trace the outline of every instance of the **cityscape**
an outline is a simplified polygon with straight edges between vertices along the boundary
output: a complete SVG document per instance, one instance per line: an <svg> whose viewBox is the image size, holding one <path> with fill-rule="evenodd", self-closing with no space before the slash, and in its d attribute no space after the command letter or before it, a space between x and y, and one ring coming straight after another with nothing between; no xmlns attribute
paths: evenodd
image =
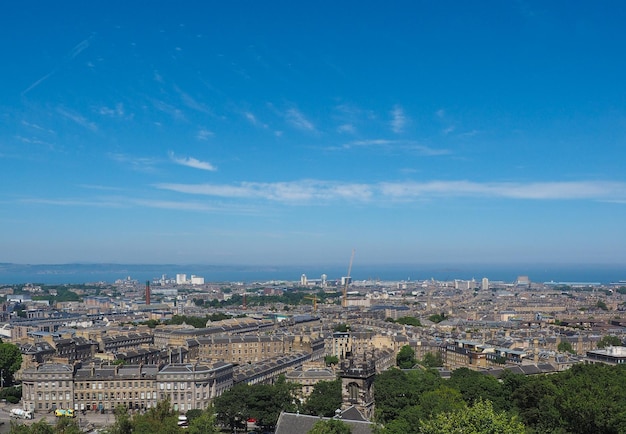
<svg viewBox="0 0 626 434"><path fill-rule="evenodd" d="M375 418L376 392L363 389L367 383L397 365L403 349L409 348L416 363L431 360L441 378L449 378L451 373L463 367L496 378L506 371L528 377L563 372L578 364L626 364L626 319L626 281L605 283L583 282L536 282L524 274L509 282L483 278L467 280L352 280L350 263L345 276L300 276L300 280L257 282L207 282L204 277L182 273L141 281L128 277L111 282L86 282L82 284L6 284L0 287L3 303L1 335L3 342L17 344L22 356L20 368L3 378L21 384L19 407L13 407L11 416L52 420L65 412L78 415L87 430L112 424L114 408L121 406L135 412L145 412L167 399L176 414L205 409L226 392L240 385L274 384L281 377L297 386L295 397L305 403L318 382L341 380L347 388L337 411L355 409L372 431ZM280 420L267 424L282 433L292 422L288 413L281 413Z"/></svg>
<svg viewBox="0 0 626 434"><path fill-rule="evenodd" d="M23 0L3 3L0 18L0 359L0 434L626 434L626 61L626 3L523 0L470 2L459 0L228 1L112 0L106 2Z"/></svg>

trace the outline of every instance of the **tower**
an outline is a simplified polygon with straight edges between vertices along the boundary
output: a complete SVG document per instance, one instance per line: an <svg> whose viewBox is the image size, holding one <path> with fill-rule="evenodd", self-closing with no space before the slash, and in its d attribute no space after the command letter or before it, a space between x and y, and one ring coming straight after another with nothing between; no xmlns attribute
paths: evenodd
<svg viewBox="0 0 626 434"><path fill-rule="evenodd" d="M342 382L342 411L352 406L354 406L366 419L371 420L374 415L374 381L376 373L375 363L373 359L358 361L352 358L341 362L340 369L340 374Z"/></svg>
<svg viewBox="0 0 626 434"><path fill-rule="evenodd" d="M146 305L150 305L150 297L151 293L150 288L150 282L148 281L146 281L145 296L145 303Z"/></svg>

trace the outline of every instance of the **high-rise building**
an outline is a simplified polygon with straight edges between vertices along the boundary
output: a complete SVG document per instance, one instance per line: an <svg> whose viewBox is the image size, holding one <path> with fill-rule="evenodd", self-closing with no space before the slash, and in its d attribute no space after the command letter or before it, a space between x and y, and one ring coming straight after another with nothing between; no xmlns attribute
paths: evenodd
<svg viewBox="0 0 626 434"><path fill-rule="evenodd" d="M481 288L481 289L485 291L489 290L489 279L485 277L483 279L482 277Z"/></svg>

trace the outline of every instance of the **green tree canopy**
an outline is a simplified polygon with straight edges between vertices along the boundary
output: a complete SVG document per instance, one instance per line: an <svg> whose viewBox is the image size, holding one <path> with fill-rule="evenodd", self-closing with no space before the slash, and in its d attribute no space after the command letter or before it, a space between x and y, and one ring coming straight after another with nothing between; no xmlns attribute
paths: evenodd
<svg viewBox="0 0 626 434"><path fill-rule="evenodd" d="M337 356L331 355L327 355L324 357L324 361L326 365L326 366L335 365L336 365L339 363L339 359Z"/></svg>
<svg viewBox="0 0 626 434"><path fill-rule="evenodd" d="M405 316L405 317L398 318L395 322L395 323L420 327L422 326L420 319L413 317L409 316Z"/></svg>
<svg viewBox="0 0 626 434"><path fill-rule="evenodd" d="M20 369L22 361L22 357L20 349L16 345L9 343L0 343L0 368L3 372L2 373L4 380L4 385L7 386L12 385L14 381L14 373Z"/></svg>
<svg viewBox="0 0 626 434"><path fill-rule="evenodd" d="M620 338L616 336L612 335L606 335L598 342L597 347L600 348L605 348L611 346L621 346L622 342Z"/></svg>
<svg viewBox="0 0 626 434"><path fill-rule="evenodd" d="M421 364L426 367L429 368L443 367L443 359L440 353L438 352L429 352L425 354Z"/></svg>
<svg viewBox="0 0 626 434"><path fill-rule="evenodd" d="M560 352L567 352L573 354L575 354L575 352L570 342L566 341L562 341L558 344L557 349Z"/></svg>
<svg viewBox="0 0 626 434"><path fill-rule="evenodd" d="M350 426L340 420L332 419L327 420L321 420L316 423L311 430L308 431L308 434L350 434L351 432Z"/></svg>
<svg viewBox="0 0 626 434"><path fill-rule="evenodd" d="M321 381L315 384L313 390L307 399L303 408L303 412L310 415L331 417L335 415L335 410L341 408L342 400L342 383L340 379L333 381Z"/></svg>
<svg viewBox="0 0 626 434"><path fill-rule="evenodd" d="M399 368L404 369L410 369L414 367L417 362L415 355L415 351L413 349L410 345L404 345L400 350L396 357L396 364Z"/></svg>
<svg viewBox="0 0 626 434"><path fill-rule="evenodd" d="M144 414L136 414L132 419L132 434L180 434L181 430L178 425L178 414L172 410L170 400L166 399L157 402L156 406L151 408Z"/></svg>
<svg viewBox="0 0 626 434"><path fill-rule="evenodd" d="M186 431L190 434L217 434L221 431L216 427L216 418L214 414L213 410L210 406L209 408L203 411L198 415L196 412L191 419L188 411L187 413L188 421L189 425Z"/></svg>
<svg viewBox="0 0 626 434"><path fill-rule="evenodd" d="M439 413L433 418L422 422L419 433L424 434L524 434L526 431L525 427L515 416L511 417L504 412L498 413L494 411L492 404L488 401L479 400L474 405L467 409L459 410L449 413L445 412Z"/></svg>

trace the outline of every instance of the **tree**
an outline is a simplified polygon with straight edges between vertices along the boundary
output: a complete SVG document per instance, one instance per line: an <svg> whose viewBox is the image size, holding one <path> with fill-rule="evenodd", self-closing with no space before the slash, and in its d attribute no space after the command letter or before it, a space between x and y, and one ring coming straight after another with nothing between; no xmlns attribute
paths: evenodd
<svg viewBox="0 0 626 434"><path fill-rule="evenodd" d="M348 332L350 328L348 324L342 323L337 325L336 325L333 330L336 332Z"/></svg>
<svg viewBox="0 0 626 434"><path fill-rule="evenodd" d="M0 343L0 367L4 381L4 386L12 385L14 380L14 373L21 368L22 358L20 349L16 345L9 343Z"/></svg>
<svg viewBox="0 0 626 434"><path fill-rule="evenodd" d="M215 416L211 407L210 407L204 411L202 411L200 415L189 419L189 413L194 410L187 411L187 415L189 424L187 431L190 434L218 434L219 430L216 425L216 420Z"/></svg>
<svg viewBox="0 0 626 434"><path fill-rule="evenodd" d="M468 405L472 405L481 400L489 400L497 411L508 410L511 408L511 402L504 394L503 386L496 378L467 368L460 368L452 372L448 385L460 391L465 401Z"/></svg>
<svg viewBox="0 0 626 434"><path fill-rule="evenodd" d="M423 359L421 363L424 366L428 368L443 367L443 359L440 353L438 352L429 352L425 354Z"/></svg>
<svg viewBox="0 0 626 434"><path fill-rule="evenodd" d="M177 434L181 432L178 426L178 418L176 413L172 410L170 400L166 399L157 402L156 406L151 408L144 414L138 414L133 417L132 422L132 434Z"/></svg>
<svg viewBox="0 0 626 434"><path fill-rule="evenodd" d="M237 385L223 393L215 399L214 404L217 420L223 425L228 427L233 431L239 428L245 428L245 421L249 418L250 412L248 405L250 398L250 391L251 387L244 383Z"/></svg>
<svg viewBox="0 0 626 434"><path fill-rule="evenodd" d="M204 411L199 409L191 409L193 410L188 410L185 414L189 423L193 421L195 419L201 417L204 413Z"/></svg>
<svg viewBox="0 0 626 434"><path fill-rule="evenodd" d="M315 384L313 390L305 402L303 409L304 413L316 416L322 416L331 417L335 415L335 410L340 408L342 403L342 384L340 379L332 381L321 381Z"/></svg>
<svg viewBox="0 0 626 434"><path fill-rule="evenodd" d="M261 384L250 387L250 393L248 405L250 412L250 416L257 419L257 424L267 430L271 430L275 426L282 411L294 412L298 409L295 403L297 390L301 387L295 383L287 382L282 374L273 385Z"/></svg>
<svg viewBox="0 0 626 434"><path fill-rule="evenodd" d="M567 352L573 354L575 354L575 352L570 342L566 341L562 341L558 344L557 348L559 352Z"/></svg>
<svg viewBox="0 0 626 434"><path fill-rule="evenodd" d="M459 410L449 413L443 412L438 414L433 418L422 422L419 433L424 434L460 434L464 433L481 434L523 434L527 431L525 427L515 416L511 417L504 413L496 413L493 408L492 404L488 401L479 400L473 406L468 409Z"/></svg>
<svg viewBox="0 0 626 434"><path fill-rule="evenodd" d="M404 345L401 349L396 357L396 364L399 368L404 369L411 369L416 363L415 351L413 349L410 345Z"/></svg>
<svg viewBox="0 0 626 434"><path fill-rule="evenodd" d="M327 355L324 357L324 361L326 365L326 366L337 365L339 362L339 358L336 356L331 355Z"/></svg>
<svg viewBox="0 0 626 434"><path fill-rule="evenodd" d="M54 430L56 434L82 434L82 430L80 429L76 420L64 417L57 419L56 424Z"/></svg>
<svg viewBox="0 0 626 434"><path fill-rule="evenodd" d="M383 424L390 422L398 417L402 409L411 405L417 404L418 400L419 392L412 388L406 373L398 369L393 368L387 370L376 376L375 381L375 389L374 391L376 406L375 405L376 421Z"/></svg>
<svg viewBox="0 0 626 434"><path fill-rule="evenodd" d="M53 426L48 423L45 419L42 419L30 425L22 424L17 423L12 421L9 433L12 434L55 434L55 430Z"/></svg>
<svg viewBox="0 0 626 434"><path fill-rule="evenodd" d="M466 404L461 394L458 390L446 386L442 386L435 390L426 392L420 396L420 419L427 419L443 412L450 412L458 410L462 410L466 408Z"/></svg>
<svg viewBox="0 0 626 434"><path fill-rule="evenodd" d="M447 318L444 312L439 314L434 314L428 317L429 320L435 323L437 323L441 322Z"/></svg>
<svg viewBox="0 0 626 434"><path fill-rule="evenodd" d="M118 405L114 410L115 422L108 430L108 434L132 434L132 424L131 419L126 408L122 405Z"/></svg>
<svg viewBox="0 0 626 434"><path fill-rule="evenodd" d="M598 342L597 347L598 348L605 348L611 346L621 346L622 342L620 338L616 336L612 335L606 335Z"/></svg>
<svg viewBox="0 0 626 434"><path fill-rule="evenodd" d="M415 326L420 327L422 326L421 321L417 318L409 316L398 318L395 322L399 324Z"/></svg>
<svg viewBox="0 0 626 434"><path fill-rule="evenodd" d="M327 420L321 420L315 423L311 430L308 431L308 434L350 434L351 432L350 426L343 422L339 420L333 419Z"/></svg>

